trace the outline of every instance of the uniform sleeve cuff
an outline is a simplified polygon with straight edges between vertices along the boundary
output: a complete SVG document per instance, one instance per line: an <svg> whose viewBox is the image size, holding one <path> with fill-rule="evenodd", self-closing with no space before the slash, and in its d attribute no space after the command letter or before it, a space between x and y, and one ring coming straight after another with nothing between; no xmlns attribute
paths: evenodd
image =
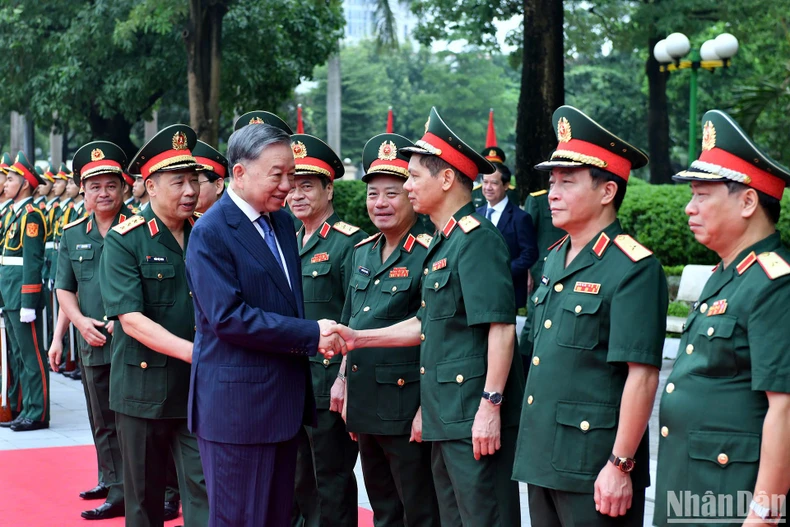
<svg viewBox="0 0 790 527"><path fill-rule="evenodd" d="M752 377L752 390L757 391L784 393L790 393L790 375L786 375L782 376L760 377Z"/></svg>
<svg viewBox="0 0 790 527"><path fill-rule="evenodd" d="M630 349L614 348L609 348L607 355L607 362L611 363L616 362L629 362L649 365L660 368L662 364L662 356L663 350L659 351L647 351Z"/></svg>
<svg viewBox="0 0 790 527"><path fill-rule="evenodd" d="M483 312L467 313L467 325L470 326L482 324L498 323L505 324L511 324L515 325L516 321L516 316L514 312L504 312L493 311L489 312Z"/></svg>
<svg viewBox="0 0 790 527"><path fill-rule="evenodd" d="M108 318L117 319L118 316L134 312L138 312L142 313L144 311L143 307L140 303L134 302L123 302L125 303L113 304L107 306L106 314Z"/></svg>

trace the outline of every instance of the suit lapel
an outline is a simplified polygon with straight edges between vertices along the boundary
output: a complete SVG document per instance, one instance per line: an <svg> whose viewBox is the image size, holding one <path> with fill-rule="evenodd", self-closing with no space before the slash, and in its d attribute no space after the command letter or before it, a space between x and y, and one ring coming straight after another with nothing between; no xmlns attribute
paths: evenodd
<svg viewBox="0 0 790 527"><path fill-rule="evenodd" d="M513 221L513 211L512 209L513 205L510 201L506 206L500 216L497 226L500 232L504 232L509 223Z"/></svg>

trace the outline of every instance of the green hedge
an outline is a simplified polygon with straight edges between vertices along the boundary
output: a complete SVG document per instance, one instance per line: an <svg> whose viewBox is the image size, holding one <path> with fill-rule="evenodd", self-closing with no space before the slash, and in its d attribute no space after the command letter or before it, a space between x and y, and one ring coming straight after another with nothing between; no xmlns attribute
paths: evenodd
<svg viewBox="0 0 790 527"><path fill-rule="evenodd" d="M334 183L334 194L333 201L335 210L343 221L359 227L369 234L372 234L378 231L372 223L367 212L366 205L366 184L360 180L340 180Z"/></svg>

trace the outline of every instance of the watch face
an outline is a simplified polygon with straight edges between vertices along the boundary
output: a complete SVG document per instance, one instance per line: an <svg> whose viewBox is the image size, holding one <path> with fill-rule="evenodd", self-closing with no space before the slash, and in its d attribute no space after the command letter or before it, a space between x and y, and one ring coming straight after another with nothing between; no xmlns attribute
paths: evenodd
<svg viewBox="0 0 790 527"><path fill-rule="evenodd" d="M490 402L496 405L501 404L503 397L501 394L497 393L492 393L489 398Z"/></svg>
<svg viewBox="0 0 790 527"><path fill-rule="evenodd" d="M625 459L620 462L620 467L623 472L627 473L633 470L634 466L634 461L630 459Z"/></svg>

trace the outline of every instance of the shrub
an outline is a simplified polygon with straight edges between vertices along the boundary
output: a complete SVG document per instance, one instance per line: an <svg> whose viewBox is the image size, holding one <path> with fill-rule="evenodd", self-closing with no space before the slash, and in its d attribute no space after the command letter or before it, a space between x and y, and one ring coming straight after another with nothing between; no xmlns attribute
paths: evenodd
<svg viewBox="0 0 790 527"><path fill-rule="evenodd" d="M674 316L686 318L690 314L690 309L689 305L685 302L680 301L676 301L668 304L667 316Z"/></svg>
<svg viewBox="0 0 790 527"><path fill-rule="evenodd" d="M668 277L673 276L680 277L685 266L683 265L676 265L674 266L664 266L663 268L666 276Z"/></svg>
<svg viewBox="0 0 790 527"><path fill-rule="evenodd" d="M366 207L366 184L360 180L339 180L334 183L334 209L342 221L359 227L370 235L378 231L372 223L368 215Z"/></svg>

